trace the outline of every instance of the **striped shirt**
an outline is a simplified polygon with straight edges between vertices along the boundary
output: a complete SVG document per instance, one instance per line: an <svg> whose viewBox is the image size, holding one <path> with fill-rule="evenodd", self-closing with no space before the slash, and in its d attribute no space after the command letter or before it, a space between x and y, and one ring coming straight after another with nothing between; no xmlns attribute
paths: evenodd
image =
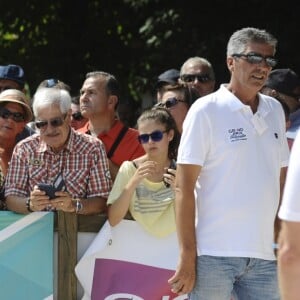
<svg viewBox="0 0 300 300"><path fill-rule="evenodd" d="M98 196L107 198L112 186L112 182L110 176L108 161L103 143L97 138L83 134L80 134L71 129L70 135L65 148L58 153L53 152L49 146L41 140L39 135L34 135L24 140L17 144L14 150L5 184L5 196L15 195L18 196L28 196L35 186L40 183L44 183L53 184L54 180L60 173L64 180L66 189L72 197L88 198Z"/></svg>

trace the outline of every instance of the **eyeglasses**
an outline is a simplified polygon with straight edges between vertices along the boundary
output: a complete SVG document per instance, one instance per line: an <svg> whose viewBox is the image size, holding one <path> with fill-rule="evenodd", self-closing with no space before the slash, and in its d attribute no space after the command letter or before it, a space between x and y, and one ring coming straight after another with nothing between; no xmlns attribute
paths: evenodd
<svg viewBox="0 0 300 300"><path fill-rule="evenodd" d="M72 118L76 121L80 121L84 119L84 118L81 113L82 112L78 111L72 114Z"/></svg>
<svg viewBox="0 0 300 300"><path fill-rule="evenodd" d="M65 119L67 114L66 114L62 117L57 117L47 121L37 121L35 122L35 126L39 129L46 129L44 128L50 124L53 127L58 127L63 125Z"/></svg>
<svg viewBox="0 0 300 300"><path fill-rule="evenodd" d="M46 83L46 87L48 88L52 88L53 87L59 83L59 81L60 80L56 79L51 78L53 79L48 79Z"/></svg>
<svg viewBox="0 0 300 300"><path fill-rule="evenodd" d="M141 144L145 144L149 142L149 139L150 137L153 142L158 142L162 140L163 136L163 134L167 132L168 131L164 131L156 130L149 134L142 134L138 136L138 139Z"/></svg>
<svg viewBox="0 0 300 300"><path fill-rule="evenodd" d="M264 60L267 65L267 66L272 67L272 68L276 66L277 62L277 58L276 60L273 56L267 56L267 57L260 55L262 54L254 53L249 53L247 54L233 54L232 57L236 57L240 58L244 57L248 63L253 64L259 64L263 62Z"/></svg>
<svg viewBox="0 0 300 300"><path fill-rule="evenodd" d="M169 98L164 102L160 102L155 105L155 107L163 107L168 109L173 107L177 105L180 102L185 103L187 102L181 99L177 99L176 97L171 97L173 98Z"/></svg>
<svg viewBox="0 0 300 300"><path fill-rule="evenodd" d="M211 79L209 75L210 74L184 74L180 76L181 80L188 83L195 82L196 78L199 82L204 83L210 81Z"/></svg>
<svg viewBox="0 0 300 300"><path fill-rule="evenodd" d="M25 120L25 115L19 112L12 112L9 110L3 107L0 111L0 117L4 119L6 119L10 118L16 122L18 123L26 121Z"/></svg>

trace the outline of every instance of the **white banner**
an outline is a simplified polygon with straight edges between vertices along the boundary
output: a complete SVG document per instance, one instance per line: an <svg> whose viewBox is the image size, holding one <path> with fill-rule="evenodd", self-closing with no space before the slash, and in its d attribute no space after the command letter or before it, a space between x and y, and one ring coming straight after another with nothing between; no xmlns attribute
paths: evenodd
<svg viewBox="0 0 300 300"><path fill-rule="evenodd" d="M106 300L123 299L146 300L182 300L187 299L187 295L179 296L171 292L170 287L167 281L174 273L178 258L178 245L176 232L164 238L157 238L147 233L137 222L128 220L122 220L117 226L111 227L107 221L102 228L86 252L76 266L75 271L79 281L83 287L85 293L82 300Z"/></svg>

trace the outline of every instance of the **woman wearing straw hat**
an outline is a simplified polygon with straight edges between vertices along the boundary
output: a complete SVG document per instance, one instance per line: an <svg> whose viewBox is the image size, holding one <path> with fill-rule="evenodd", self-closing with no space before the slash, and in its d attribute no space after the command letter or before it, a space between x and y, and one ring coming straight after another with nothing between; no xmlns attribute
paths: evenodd
<svg viewBox="0 0 300 300"><path fill-rule="evenodd" d="M23 92L15 89L9 89L1 92L0 95L0 186L1 190L0 197L0 209L5 209L5 204L3 203L4 197L3 198L4 192L3 187L5 178L13 150L17 142L17 137L23 130L27 122L29 122L32 118L32 112L29 103L29 101Z"/></svg>

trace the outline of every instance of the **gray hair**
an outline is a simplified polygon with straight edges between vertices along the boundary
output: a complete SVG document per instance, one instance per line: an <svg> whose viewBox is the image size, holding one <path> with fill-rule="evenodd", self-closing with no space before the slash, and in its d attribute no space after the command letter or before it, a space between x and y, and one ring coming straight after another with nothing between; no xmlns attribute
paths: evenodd
<svg viewBox="0 0 300 300"><path fill-rule="evenodd" d="M68 91L62 89L52 88L39 88L36 92L33 97L33 111L35 116L37 116L37 113L39 109L43 107L47 107L53 105L58 105L60 108L61 113L63 114L67 113L70 108L71 110L71 97Z"/></svg>
<svg viewBox="0 0 300 300"><path fill-rule="evenodd" d="M185 74L185 72L184 70L188 64L198 65L205 66L208 68L208 73L211 80L215 80L215 76L214 71L212 65L206 58L195 56L196 57L191 57L186 60L181 67L180 72L180 76L184 74Z"/></svg>
<svg viewBox="0 0 300 300"><path fill-rule="evenodd" d="M265 30L255 28L251 27L247 27L241 29L234 32L230 38L227 45L227 57L232 55L234 54L238 54L243 53L246 49L247 45L251 43L256 43L267 44L273 47L274 51L273 55L276 52L277 40L274 36Z"/></svg>

